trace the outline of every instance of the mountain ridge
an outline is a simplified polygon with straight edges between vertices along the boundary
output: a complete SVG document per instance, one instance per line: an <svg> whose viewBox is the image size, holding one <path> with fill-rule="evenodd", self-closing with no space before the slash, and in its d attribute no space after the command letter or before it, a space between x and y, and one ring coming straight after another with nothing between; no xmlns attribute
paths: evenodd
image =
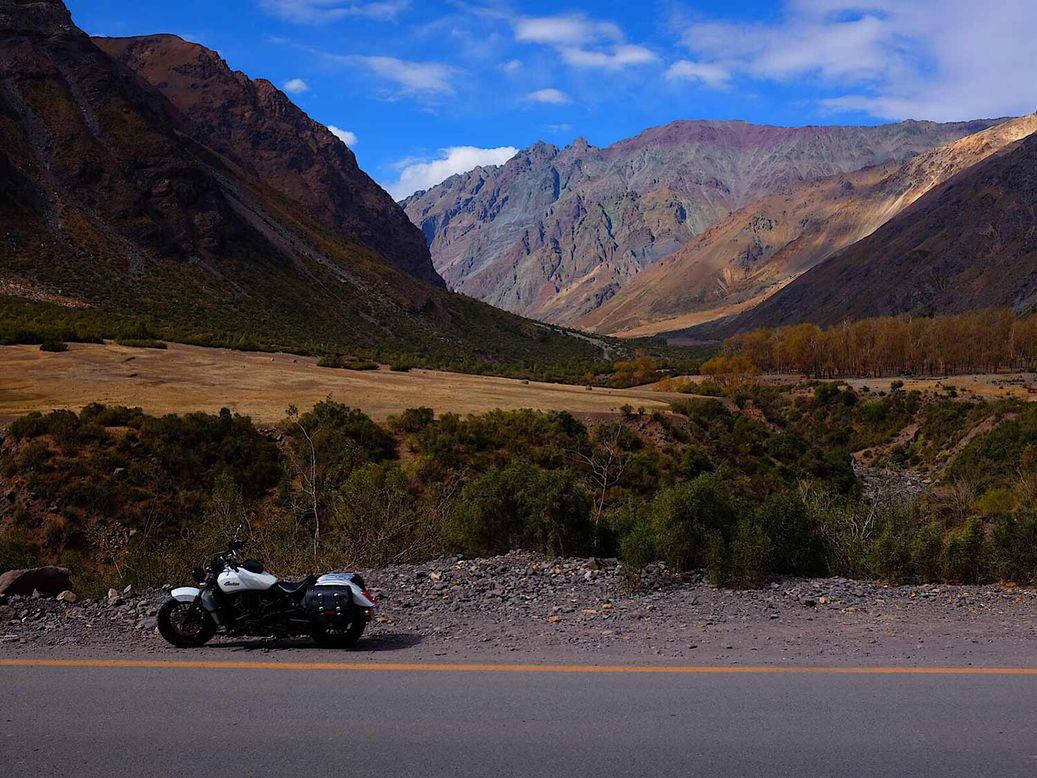
<svg viewBox="0 0 1037 778"><path fill-rule="evenodd" d="M941 183L870 235L835 254L750 311L692 332L700 335L723 336L761 327L803 322L825 325L851 319L900 314L926 315L962 312L979 308L1008 307L1021 314L1037 309L1037 134L1032 133Z"/></svg>
<svg viewBox="0 0 1037 778"><path fill-rule="evenodd" d="M322 125L309 117L267 79L251 79L242 72L232 70L216 52L173 35L151 35L126 38L92 37L93 42L112 57L133 70L174 104L192 127L193 136L304 207L328 227L348 238L369 246L405 272L433 284L446 287L435 270L425 242L384 190L360 169L351 150Z"/></svg>
<svg viewBox="0 0 1037 778"><path fill-rule="evenodd" d="M602 148L582 142L561 148L539 141L498 167L472 170L404 200L404 209L430 242L435 266L451 288L500 307L550 322L571 324L602 304L632 278L750 200L789 185L896 159L900 160L995 124L993 119L944 125L916 121L870 127L781 127L709 120L678 120Z"/></svg>
<svg viewBox="0 0 1037 778"><path fill-rule="evenodd" d="M1007 121L919 155L902 164L886 164L791 187L748 204L640 274L608 302L577 322L582 328L611 333L653 334L680 328L674 325L687 318L720 318L731 306L750 307L842 248L865 237L938 184L1019 139L1037 131L1037 114Z"/></svg>

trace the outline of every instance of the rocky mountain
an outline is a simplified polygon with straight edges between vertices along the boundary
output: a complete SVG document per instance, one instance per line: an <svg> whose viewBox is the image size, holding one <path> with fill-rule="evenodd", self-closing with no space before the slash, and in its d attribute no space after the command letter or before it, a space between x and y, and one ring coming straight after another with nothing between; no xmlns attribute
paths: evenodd
<svg viewBox="0 0 1037 778"><path fill-rule="evenodd" d="M749 204L698 236L633 279L609 301L577 322L580 326L603 332L647 335L679 329L750 308L833 253L865 237L942 182L1037 130L1037 114L1010 120L918 156L902 164L890 163L791 187Z"/></svg>
<svg viewBox="0 0 1037 778"><path fill-rule="evenodd" d="M947 124L912 122L871 127L768 127L733 121L678 121L604 148L592 147L582 139L563 149L539 142L499 167L475 169L407 199L403 206L413 222L421 227L430 245L435 266L451 288L509 310L553 322L575 322L603 304L633 277L747 203L789 186L913 156L993 125L992 120Z"/></svg>
<svg viewBox="0 0 1037 778"><path fill-rule="evenodd" d="M158 87L101 49L75 25L59 0L0 0L0 289L22 301L49 300L95 313L97 318L134 316L172 336L195 340L418 355L438 360L548 362L601 353L593 344L565 336L441 289L428 268L419 232L406 224L396 206L359 171L350 152L270 87L228 72L216 56L164 37L173 64L159 65L149 43L105 44L159 81ZM322 210L315 205L325 195L330 200Z"/></svg>
<svg viewBox="0 0 1037 778"><path fill-rule="evenodd" d="M93 38L95 44L160 91L178 110L191 127L191 135L250 174L306 208L307 212L338 234L369 247L412 276L444 286L432 264L426 243L389 195L361 170L351 150L325 127L311 119L270 82L233 71L214 51L171 34L129 38Z"/></svg>
<svg viewBox="0 0 1037 778"><path fill-rule="evenodd" d="M1037 135L1030 135L949 179L870 235L810 270L754 309L715 329L719 335L756 328L808 321L823 324L878 315L954 313L989 307L1009 307L1020 313L1037 309Z"/></svg>

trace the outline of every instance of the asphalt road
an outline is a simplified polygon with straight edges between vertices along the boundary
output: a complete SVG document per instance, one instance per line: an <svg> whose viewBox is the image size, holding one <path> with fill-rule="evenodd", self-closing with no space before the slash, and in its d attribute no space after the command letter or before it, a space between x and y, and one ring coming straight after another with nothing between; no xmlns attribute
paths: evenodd
<svg viewBox="0 0 1037 778"><path fill-rule="evenodd" d="M1033 775L1037 770L1037 675L766 672L587 672L317 669L282 665L265 667L104 667L0 666L0 773L6 776L77 775L409 775L688 775L701 774Z"/></svg>

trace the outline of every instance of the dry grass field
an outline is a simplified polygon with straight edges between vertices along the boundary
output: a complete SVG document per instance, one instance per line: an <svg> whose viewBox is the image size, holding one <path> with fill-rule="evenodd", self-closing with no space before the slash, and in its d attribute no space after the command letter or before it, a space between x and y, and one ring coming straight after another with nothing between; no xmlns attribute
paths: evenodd
<svg viewBox="0 0 1037 778"><path fill-rule="evenodd" d="M566 410L576 414L613 413L626 404L649 409L666 407L674 395L643 389L614 390L560 385L423 370L400 373L383 370L364 372L316 367L316 359L282 354L253 353L170 344L167 350L131 348L110 344L70 344L67 353L42 353L37 346L0 346L0 424L32 411L65 408L77 410L92 402L138 406L153 414L211 411L226 407L266 424L282 420L289 403L304 409L327 397L361 409L378 421L410 407L427 406L439 412L471 413L496 409L534 408L544 410Z"/></svg>

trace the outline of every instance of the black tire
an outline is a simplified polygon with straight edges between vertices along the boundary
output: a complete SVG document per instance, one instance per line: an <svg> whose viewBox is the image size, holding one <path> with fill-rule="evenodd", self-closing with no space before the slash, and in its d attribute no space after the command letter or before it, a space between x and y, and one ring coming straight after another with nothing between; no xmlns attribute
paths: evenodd
<svg viewBox="0 0 1037 778"><path fill-rule="evenodd" d="M216 632L217 626L211 615L200 606L193 603L171 599L162 605L157 614L157 624L159 632L165 640L176 647L185 648L193 648L202 646L210 640Z"/></svg>
<svg viewBox="0 0 1037 778"><path fill-rule="evenodd" d="M361 614L349 624L346 628L334 630L318 627L314 629L312 635L315 641L322 646L330 648L347 649L355 647L366 627L366 621Z"/></svg>

